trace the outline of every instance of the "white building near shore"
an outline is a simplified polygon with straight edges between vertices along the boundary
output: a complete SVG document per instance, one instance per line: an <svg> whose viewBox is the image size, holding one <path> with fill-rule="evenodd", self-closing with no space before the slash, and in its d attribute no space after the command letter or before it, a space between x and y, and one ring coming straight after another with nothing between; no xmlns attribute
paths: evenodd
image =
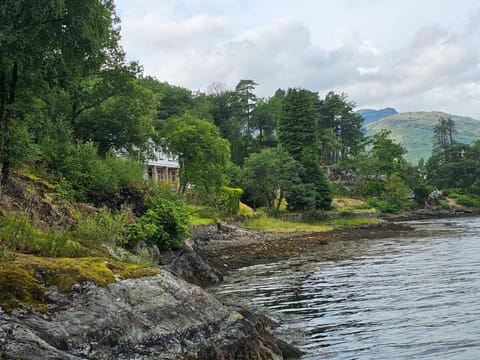
<svg viewBox="0 0 480 360"><path fill-rule="evenodd" d="M178 157L167 150L164 146L156 144L152 141L151 143L153 151L147 160L146 163L145 179L149 179L156 183L164 183L169 184L176 189L179 187L179 171L180 167Z"/></svg>

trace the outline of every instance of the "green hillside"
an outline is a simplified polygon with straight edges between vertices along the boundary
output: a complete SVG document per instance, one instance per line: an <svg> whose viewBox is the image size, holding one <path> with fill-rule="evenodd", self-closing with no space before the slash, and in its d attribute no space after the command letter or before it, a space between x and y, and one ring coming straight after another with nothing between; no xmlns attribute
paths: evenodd
<svg viewBox="0 0 480 360"><path fill-rule="evenodd" d="M472 118L453 115L442 112L407 112L396 114L366 125L365 128L367 135L372 135L384 129L389 129L392 133L392 138L403 145L408 151L406 159L413 164L417 164L421 158L427 159L431 156L432 146L433 129L440 117L451 118L456 122L457 133L454 139L456 142L470 144L480 139L480 121Z"/></svg>

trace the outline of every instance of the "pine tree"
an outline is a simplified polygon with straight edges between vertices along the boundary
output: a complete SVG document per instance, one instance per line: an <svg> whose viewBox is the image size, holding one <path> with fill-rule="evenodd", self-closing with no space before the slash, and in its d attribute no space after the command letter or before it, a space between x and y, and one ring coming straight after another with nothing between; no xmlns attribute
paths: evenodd
<svg viewBox="0 0 480 360"><path fill-rule="evenodd" d="M285 97L283 104L283 115L279 124L279 142L293 158L303 165L304 171L301 176L303 186L296 187L296 190L286 195L287 201L290 208L294 210L303 210L311 208L322 209L326 209L330 207L331 199L331 194L327 180L322 170L319 165L318 150L319 139L318 138L316 112L314 106L314 101L316 94L304 89L289 89Z"/></svg>

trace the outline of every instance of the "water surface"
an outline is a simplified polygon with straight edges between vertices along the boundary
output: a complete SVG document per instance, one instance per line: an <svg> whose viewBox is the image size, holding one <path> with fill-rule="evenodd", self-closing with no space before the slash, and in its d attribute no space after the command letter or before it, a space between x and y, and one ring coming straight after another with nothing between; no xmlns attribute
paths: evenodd
<svg viewBox="0 0 480 360"><path fill-rule="evenodd" d="M408 237L355 241L344 241L319 247L319 252L306 254L301 258L270 264L244 268L227 277L224 283L214 290L224 301L243 305L252 310L266 314L281 323L276 333L305 352L303 359L480 359L480 218L455 219L409 222L417 229Z"/></svg>

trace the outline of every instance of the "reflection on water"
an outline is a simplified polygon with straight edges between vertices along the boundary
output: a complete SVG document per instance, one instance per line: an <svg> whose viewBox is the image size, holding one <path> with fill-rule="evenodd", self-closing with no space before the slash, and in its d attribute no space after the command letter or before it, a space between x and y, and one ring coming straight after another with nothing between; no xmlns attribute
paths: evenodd
<svg viewBox="0 0 480 360"><path fill-rule="evenodd" d="M411 237L333 243L320 247L318 253L305 254L302 258L241 269L227 278L215 291L225 302L240 304L270 316L282 323L276 333L305 351L304 359L480 359L480 218L455 219L411 222L416 228Z"/></svg>

